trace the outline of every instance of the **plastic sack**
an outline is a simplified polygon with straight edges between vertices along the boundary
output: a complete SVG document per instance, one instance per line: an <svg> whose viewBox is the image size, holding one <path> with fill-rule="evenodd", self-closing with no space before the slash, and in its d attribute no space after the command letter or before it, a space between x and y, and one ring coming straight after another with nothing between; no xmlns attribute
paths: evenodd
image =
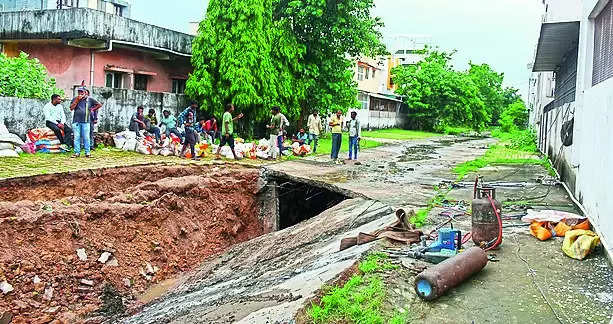
<svg viewBox="0 0 613 324"><path fill-rule="evenodd" d="M14 158L19 157L18 153L13 149L6 149L4 150L0 150L0 158L3 157L12 157Z"/></svg>
<svg viewBox="0 0 613 324"><path fill-rule="evenodd" d="M4 123L4 122L3 120L0 124L0 134L8 134L9 132L7 128Z"/></svg>
<svg viewBox="0 0 613 324"><path fill-rule="evenodd" d="M24 153L31 154L37 153L36 152L36 147L34 143L30 142L29 142L22 145L20 146Z"/></svg>
<svg viewBox="0 0 613 324"><path fill-rule="evenodd" d="M125 151L134 151L136 150L137 142L136 138L132 138L134 139L127 139L123 147L121 148Z"/></svg>
<svg viewBox="0 0 613 324"><path fill-rule="evenodd" d="M533 236L542 241L544 241L549 239L554 236L554 231L552 227L549 222L532 222L530 226L530 232Z"/></svg>
<svg viewBox="0 0 613 324"><path fill-rule="evenodd" d="M11 143L5 142L0 142L0 150L12 150L16 147Z"/></svg>
<svg viewBox="0 0 613 324"><path fill-rule="evenodd" d="M578 260L582 260L586 258L600 242L599 236L595 233L591 231L587 230L573 230L567 232L562 246L562 250L566 255L570 257Z"/></svg>
<svg viewBox="0 0 613 324"><path fill-rule="evenodd" d="M0 134L0 142L9 143L10 143L16 146L20 146L26 143L18 136L14 134L10 133L2 133L4 134Z"/></svg>

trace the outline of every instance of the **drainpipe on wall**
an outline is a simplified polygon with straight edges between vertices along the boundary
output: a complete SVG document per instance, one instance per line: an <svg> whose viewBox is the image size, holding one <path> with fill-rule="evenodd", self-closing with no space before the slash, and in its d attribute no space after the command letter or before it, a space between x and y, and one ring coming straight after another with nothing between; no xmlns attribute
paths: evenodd
<svg viewBox="0 0 613 324"><path fill-rule="evenodd" d="M95 54L93 49L91 50L90 51L91 60L90 65L90 88L93 92L94 81L94 77L95 67L94 62L95 64Z"/></svg>

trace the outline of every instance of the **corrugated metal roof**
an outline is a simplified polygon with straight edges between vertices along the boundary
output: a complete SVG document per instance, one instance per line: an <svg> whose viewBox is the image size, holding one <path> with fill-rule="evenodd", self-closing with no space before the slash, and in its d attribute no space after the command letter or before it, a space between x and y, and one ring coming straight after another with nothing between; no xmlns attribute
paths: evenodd
<svg viewBox="0 0 613 324"><path fill-rule="evenodd" d="M570 21L572 22L543 23L541 27L541 31L534 64L533 68L533 72L541 72L554 71L562 62L564 55L577 46L579 39L579 31L580 25L579 21Z"/></svg>

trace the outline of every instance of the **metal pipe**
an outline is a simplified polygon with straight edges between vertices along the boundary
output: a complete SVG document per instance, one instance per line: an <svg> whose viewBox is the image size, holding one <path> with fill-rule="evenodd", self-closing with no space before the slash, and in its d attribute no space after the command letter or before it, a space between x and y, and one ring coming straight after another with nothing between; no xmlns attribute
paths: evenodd
<svg viewBox="0 0 613 324"><path fill-rule="evenodd" d="M424 300L431 301L443 295L449 290L457 286L475 274L479 272L487 265L488 259L487 254L481 248L473 247L424 271L416 277L414 284L417 295Z"/></svg>
<svg viewBox="0 0 613 324"><path fill-rule="evenodd" d="M94 86L95 64L95 55L94 50L90 50L91 59L90 64L90 88L91 90Z"/></svg>

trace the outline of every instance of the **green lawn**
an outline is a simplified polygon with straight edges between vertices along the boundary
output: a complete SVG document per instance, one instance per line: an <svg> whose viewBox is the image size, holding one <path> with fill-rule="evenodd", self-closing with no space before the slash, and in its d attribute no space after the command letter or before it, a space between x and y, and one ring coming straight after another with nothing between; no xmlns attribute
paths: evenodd
<svg viewBox="0 0 613 324"><path fill-rule="evenodd" d="M407 140L424 139L433 137L442 136L442 134L427 132L423 131L407 130L393 128L391 129L387 129L371 131L362 131L362 137L371 138L376 138L396 140Z"/></svg>
<svg viewBox="0 0 613 324"><path fill-rule="evenodd" d="M330 134L324 134L319 140L317 150L317 155L327 155L331 154L332 140ZM360 150L378 147L384 144L374 140L365 139L360 140ZM343 154L348 155L349 145L349 138L348 134L343 134L341 149L341 153L339 154L339 158L343 157Z"/></svg>
<svg viewBox="0 0 613 324"><path fill-rule="evenodd" d="M121 151L114 149L98 149L92 152L92 158L88 159L83 157L75 159L71 158L72 153L52 154L36 153L38 154L23 154L18 158L0 158L0 178L8 178L76 171L90 169L94 169L138 165L157 163L170 163L175 164L190 163L190 161L173 156L165 157L161 156L143 155L139 153ZM202 159L203 163L212 160L212 155ZM250 163L251 161L244 160Z"/></svg>

